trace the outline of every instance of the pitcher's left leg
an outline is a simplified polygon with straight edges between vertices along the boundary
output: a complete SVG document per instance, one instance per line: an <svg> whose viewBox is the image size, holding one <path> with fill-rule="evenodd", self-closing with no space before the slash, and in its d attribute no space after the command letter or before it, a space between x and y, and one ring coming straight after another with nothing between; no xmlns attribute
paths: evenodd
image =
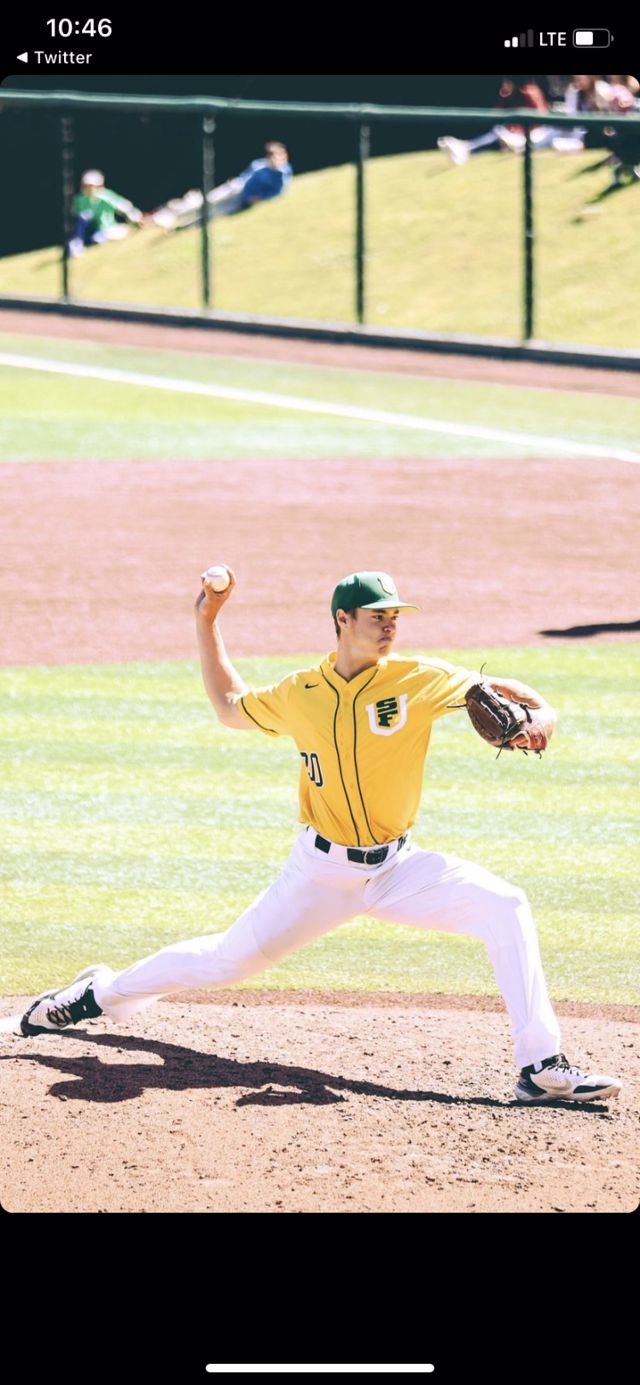
<svg viewBox="0 0 640 1385"><path fill-rule="evenodd" d="M498 985L510 1015L517 1064L521 1069L560 1052L560 1030L549 997L542 966L536 930L526 895L522 890L474 864L452 856L407 848L398 855L395 866L378 879L371 877L366 895L367 912L378 918L416 927L472 935L485 941Z"/></svg>

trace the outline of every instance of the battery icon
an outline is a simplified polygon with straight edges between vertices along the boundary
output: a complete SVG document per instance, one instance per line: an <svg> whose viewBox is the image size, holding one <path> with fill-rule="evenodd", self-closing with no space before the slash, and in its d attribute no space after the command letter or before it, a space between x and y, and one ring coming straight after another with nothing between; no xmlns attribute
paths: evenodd
<svg viewBox="0 0 640 1385"><path fill-rule="evenodd" d="M609 47L611 40L611 32L607 29L598 28L600 29L577 29L573 31L573 43L576 48L600 48Z"/></svg>

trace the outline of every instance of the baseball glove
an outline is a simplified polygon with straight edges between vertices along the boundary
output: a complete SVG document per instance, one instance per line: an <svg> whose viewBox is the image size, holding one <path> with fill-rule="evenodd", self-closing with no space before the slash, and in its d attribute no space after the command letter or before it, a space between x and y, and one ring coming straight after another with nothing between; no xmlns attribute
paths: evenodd
<svg viewBox="0 0 640 1385"><path fill-rule="evenodd" d="M490 744L499 747L499 751L516 749L511 742L526 729L527 723L532 720L528 707L521 703L513 702L484 682L479 682L470 689L466 696L465 703L468 714L476 732ZM527 754L525 747L516 747L524 750Z"/></svg>

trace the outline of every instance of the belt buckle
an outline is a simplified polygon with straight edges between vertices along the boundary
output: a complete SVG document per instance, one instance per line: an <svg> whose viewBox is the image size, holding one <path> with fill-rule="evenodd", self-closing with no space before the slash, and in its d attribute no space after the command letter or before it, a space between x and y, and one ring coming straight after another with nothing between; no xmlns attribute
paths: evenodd
<svg viewBox="0 0 640 1385"><path fill-rule="evenodd" d="M378 848L367 849L364 854L364 865L376 865L382 863L388 854L388 847L376 847Z"/></svg>

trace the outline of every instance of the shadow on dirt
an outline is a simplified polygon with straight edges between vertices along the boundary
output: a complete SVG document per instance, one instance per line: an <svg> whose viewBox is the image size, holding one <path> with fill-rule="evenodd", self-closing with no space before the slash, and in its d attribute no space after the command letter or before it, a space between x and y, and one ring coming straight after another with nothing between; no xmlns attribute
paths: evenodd
<svg viewBox="0 0 640 1385"><path fill-rule="evenodd" d="M237 1099L236 1106L324 1105L344 1101L343 1092L403 1101L434 1102L446 1105L530 1109L513 1099L455 1095L423 1089L417 1090L393 1087L302 1067L266 1061L244 1062L160 1041L128 1036L81 1032L64 1035L64 1043L94 1043L97 1048L118 1053L142 1053L162 1059L161 1063L101 1063L99 1055L66 1056L34 1052L29 1040L29 1051L5 1056L5 1060L26 1060L59 1071L70 1080L55 1082L49 1089L49 1094L60 1099L113 1104L137 1098L146 1090L156 1089L172 1091L221 1088L252 1088ZM603 1110L603 1103L572 1104L572 1110ZM567 1103L545 1103L546 1110L557 1106L567 1107Z"/></svg>
<svg viewBox="0 0 640 1385"><path fill-rule="evenodd" d="M539 635L550 637L571 637L580 638L606 632L631 632L640 630L640 620L630 622L614 622L595 624L579 625L562 629L546 629L538 631Z"/></svg>

